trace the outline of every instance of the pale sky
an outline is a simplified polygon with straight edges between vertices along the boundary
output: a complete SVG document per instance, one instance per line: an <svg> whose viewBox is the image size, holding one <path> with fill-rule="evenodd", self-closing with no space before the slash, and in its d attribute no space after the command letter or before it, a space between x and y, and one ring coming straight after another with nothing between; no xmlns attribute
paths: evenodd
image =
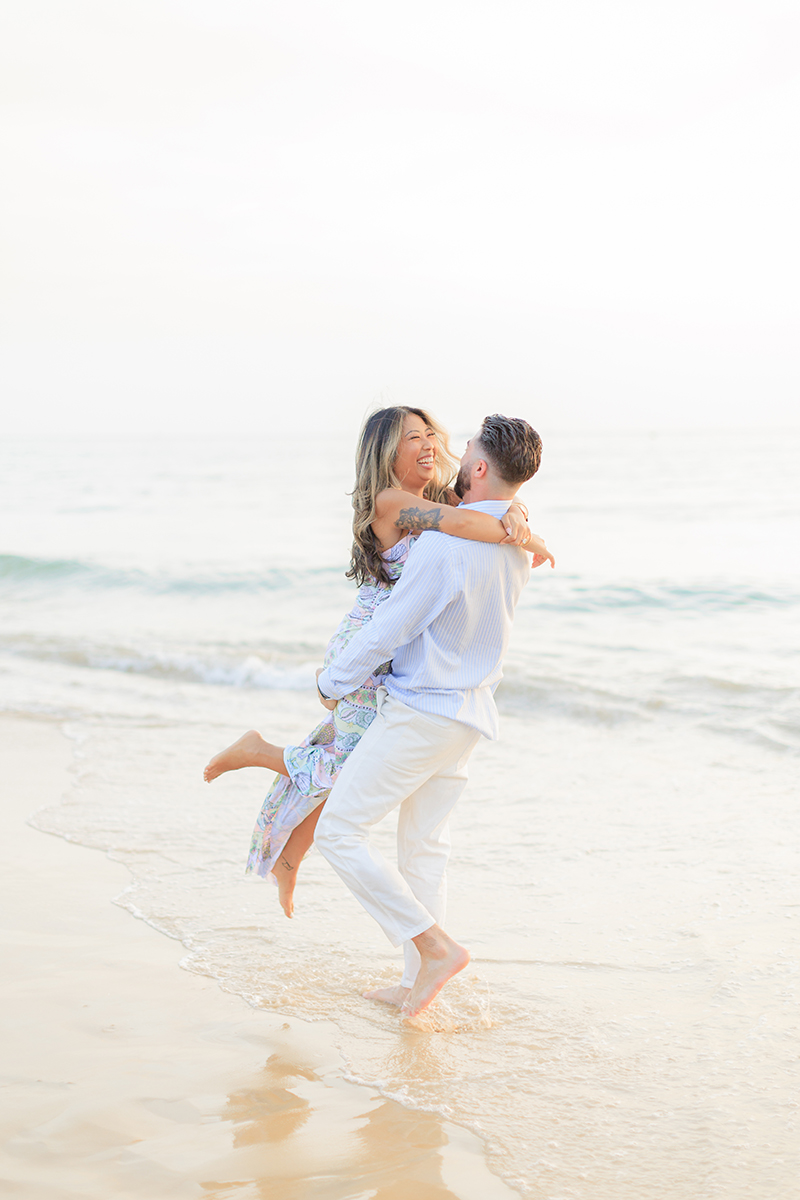
<svg viewBox="0 0 800 1200"><path fill-rule="evenodd" d="M349 426L378 401L428 405L454 428L473 429L487 411L527 416L539 429L799 425L800 4L786 0L486 0L281 0L27 0L5 6L0 29L3 272L0 377L6 431L194 432Z"/></svg>

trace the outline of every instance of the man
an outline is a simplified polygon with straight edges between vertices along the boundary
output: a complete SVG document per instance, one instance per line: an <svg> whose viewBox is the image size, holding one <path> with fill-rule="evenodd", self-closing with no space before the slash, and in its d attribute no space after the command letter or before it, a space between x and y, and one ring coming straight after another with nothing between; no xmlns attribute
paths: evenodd
<svg viewBox="0 0 800 1200"><path fill-rule="evenodd" d="M378 714L344 766L330 794L314 836L318 848L395 945L404 944L405 970L399 986L366 994L371 998L401 1005L404 1016L413 1016L429 1005L447 981L467 965L470 954L441 929L445 905L445 874L449 853L448 818L467 781L467 761L480 735L496 739L499 719L492 694L502 676L501 661L507 645L514 609L530 573L528 556L520 548L463 540L431 531L422 533L391 596L328 669L318 672L318 689L328 708L355 688L378 663L393 659L392 672L378 693ZM467 506L501 518L520 484L534 475L541 460L541 439L526 421L496 415L488 417L466 447L455 487ZM397 871L369 843L369 829L399 805Z"/></svg>

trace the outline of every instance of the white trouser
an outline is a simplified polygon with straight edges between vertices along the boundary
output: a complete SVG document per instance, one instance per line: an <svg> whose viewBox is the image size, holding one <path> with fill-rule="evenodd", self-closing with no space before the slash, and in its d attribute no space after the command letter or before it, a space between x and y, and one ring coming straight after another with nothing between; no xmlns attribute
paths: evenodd
<svg viewBox="0 0 800 1200"><path fill-rule="evenodd" d="M463 723L410 708L379 688L377 715L345 764L329 796L315 832L315 844L370 915L374 917L394 945L404 944L405 966L402 984L412 986L419 967L419 954L410 939L444 920L446 897L445 873L449 854L448 817L467 783L467 762L480 734ZM400 805L397 839L398 871L370 844L369 829Z"/></svg>

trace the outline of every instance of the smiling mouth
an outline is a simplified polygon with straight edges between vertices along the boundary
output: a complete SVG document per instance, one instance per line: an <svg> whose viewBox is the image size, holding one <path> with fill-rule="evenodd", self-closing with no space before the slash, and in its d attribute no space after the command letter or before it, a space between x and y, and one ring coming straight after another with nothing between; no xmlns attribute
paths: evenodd
<svg viewBox="0 0 800 1200"><path fill-rule="evenodd" d="M429 455L422 457L417 460L419 466L424 468L429 467L433 467L434 463L434 459L433 455Z"/></svg>

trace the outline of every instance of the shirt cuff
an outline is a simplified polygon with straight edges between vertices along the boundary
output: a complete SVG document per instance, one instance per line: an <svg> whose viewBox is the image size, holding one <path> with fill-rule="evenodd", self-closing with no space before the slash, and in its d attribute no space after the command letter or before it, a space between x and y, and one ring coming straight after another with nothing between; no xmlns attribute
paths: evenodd
<svg viewBox="0 0 800 1200"><path fill-rule="evenodd" d="M340 699L341 697L336 695L336 690L335 686L330 679L327 668L317 678L317 682L318 690L326 697L330 699Z"/></svg>

